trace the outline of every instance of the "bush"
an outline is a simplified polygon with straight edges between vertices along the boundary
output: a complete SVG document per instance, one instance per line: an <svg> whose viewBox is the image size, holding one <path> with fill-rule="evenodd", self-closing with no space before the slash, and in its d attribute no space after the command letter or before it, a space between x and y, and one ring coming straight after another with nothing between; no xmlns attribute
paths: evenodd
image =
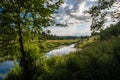
<svg viewBox="0 0 120 80"><path fill-rule="evenodd" d="M20 67L19 67L18 63L15 67L16 68L11 69L11 70L7 75L4 80L23 80L23 69Z"/></svg>

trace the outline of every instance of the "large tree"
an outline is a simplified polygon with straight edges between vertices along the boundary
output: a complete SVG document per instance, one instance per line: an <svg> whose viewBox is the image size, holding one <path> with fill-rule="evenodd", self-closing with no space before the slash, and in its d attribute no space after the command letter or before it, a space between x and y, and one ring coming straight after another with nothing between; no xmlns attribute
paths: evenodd
<svg viewBox="0 0 120 80"><path fill-rule="evenodd" d="M28 67L26 66L27 64L26 60L27 56L26 49L25 50L25 45L26 41L28 42L36 40L38 38L30 38L37 35L41 33L42 27L46 27L51 25L55 23L53 15L59 7L62 2L62 0L0 0L0 57L7 56L7 57L12 54L14 55L18 53L20 56L21 54L21 59L20 64L22 68L23 68L26 73L30 73L28 72L27 71ZM29 36L31 37L28 37Z"/></svg>

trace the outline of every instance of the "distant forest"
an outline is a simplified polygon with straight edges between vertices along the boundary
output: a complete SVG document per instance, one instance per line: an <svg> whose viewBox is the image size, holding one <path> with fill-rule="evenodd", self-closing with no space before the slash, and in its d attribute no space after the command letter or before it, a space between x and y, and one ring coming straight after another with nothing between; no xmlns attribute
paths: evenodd
<svg viewBox="0 0 120 80"><path fill-rule="evenodd" d="M40 39L53 40L59 40L72 39L83 39L91 37L87 35L83 36L59 36L48 33L44 32L42 32L42 36L41 34Z"/></svg>

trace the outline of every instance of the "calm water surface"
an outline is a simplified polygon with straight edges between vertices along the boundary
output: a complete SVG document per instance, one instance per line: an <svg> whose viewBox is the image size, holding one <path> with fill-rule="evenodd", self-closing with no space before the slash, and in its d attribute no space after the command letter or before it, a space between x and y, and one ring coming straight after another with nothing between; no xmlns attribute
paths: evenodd
<svg viewBox="0 0 120 80"><path fill-rule="evenodd" d="M69 46L63 46L56 49L50 51L46 53L46 56L50 57L51 56L55 56L59 55L68 54L71 52L75 52L76 50L76 48L74 48L75 44L73 44Z"/></svg>
<svg viewBox="0 0 120 80"><path fill-rule="evenodd" d="M15 67L14 66L14 61L6 61L1 63L0 64L0 80L2 80L4 78L5 74L9 72L11 68Z"/></svg>

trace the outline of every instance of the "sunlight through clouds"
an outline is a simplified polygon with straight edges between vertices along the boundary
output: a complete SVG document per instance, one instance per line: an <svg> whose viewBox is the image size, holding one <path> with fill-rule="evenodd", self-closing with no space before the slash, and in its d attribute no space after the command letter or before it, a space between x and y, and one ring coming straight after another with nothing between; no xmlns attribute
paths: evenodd
<svg viewBox="0 0 120 80"><path fill-rule="evenodd" d="M57 12L59 13L55 15L56 17L56 22L59 23L68 24L68 26L64 28L65 27L55 27L55 26L51 28L52 27L45 28L51 30L51 33L59 36L77 36L86 35L90 35L90 30L91 18L89 14L85 14L84 11L89 9L97 0L64 0L64 5L63 3ZM108 18L108 22L110 22L109 16L105 17ZM115 6L119 5L118 3L117 5L113 5ZM110 12L109 10L108 12ZM118 1L119 3L119 0ZM107 24L108 26L108 23Z"/></svg>
<svg viewBox="0 0 120 80"><path fill-rule="evenodd" d="M53 26L55 27L49 27L45 29L47 29L51 30L51 33L59 36L74 36L89 35L90 33L90 29L88 23L89 25L91 21L89 14L88 16L88 14L84 14L83 12L88 9L89 9L89 8L93 3L94 0L64 0L65 3L61 5L60 9L59 7L58 14L56 16L56 21L57 23L61 23L66 24L67 22L68 26L63 28L64 27L57 27ZM86 24L87 21L88 24Z"/></svg>

